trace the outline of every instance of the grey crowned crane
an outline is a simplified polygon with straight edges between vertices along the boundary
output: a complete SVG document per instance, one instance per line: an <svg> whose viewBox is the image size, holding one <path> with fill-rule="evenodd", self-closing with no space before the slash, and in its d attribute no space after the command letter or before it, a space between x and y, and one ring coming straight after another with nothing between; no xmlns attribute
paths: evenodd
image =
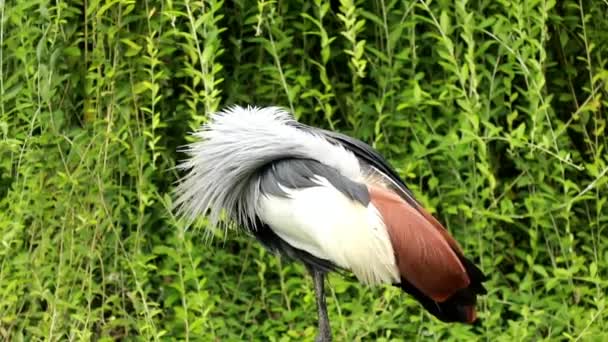
<svg viewBox="0 0 608 342"><path fill-rule="evenodd" d="M210 116L209 121L194 135L198 140L184 148L189 157L178 166L186 173L177 186L175 203L179 214L190 222L200 215L208 215L210 226L215 226L222 217L253 236L269 249L303 263L312 275L316 297L318 316L318 341L331 341L331 331L325 302L324 285L326 274L331 271L351 271L360 283L369 285L390 284L397 286L414 297L429 312L441 321L471 323L476 320L476 296L487 292L481 283L487 279L479 268L464 256L458 244L448 232L415 198L404 182L379 153L365 143L342 134L307 126L294 120L290 114L277 107L256 108L234 106Z"/></svg>

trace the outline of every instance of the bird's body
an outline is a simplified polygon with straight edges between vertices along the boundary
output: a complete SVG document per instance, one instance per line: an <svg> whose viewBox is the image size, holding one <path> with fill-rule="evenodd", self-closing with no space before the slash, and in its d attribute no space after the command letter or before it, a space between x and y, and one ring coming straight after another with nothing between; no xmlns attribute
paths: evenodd
<svg viewBox="0 0 608 342"><path fill-rule="evenodd" d="M188 146L189 159L180 166L188 172L178 187L176 204L183 215L191 220L200 215L209 214L212 226L217 223L224 210L229 221L249 232L268 248L304 263L314 276L320 324L320 338L330 338L323 292L323 278L326 272L339 269L351 271L360 282L371 285L390 284L398 286L415 297L431 314L446 322L474 322L476 295L485 293L482 283L486 278L475 265L463 256L459 246L438 221L423 208L397 174L377 152L363 142L338 133L322 130L298 123L286 112L276 107L262 108L234 107L212 115L209 122L195 135L200 140Z"/></svg>

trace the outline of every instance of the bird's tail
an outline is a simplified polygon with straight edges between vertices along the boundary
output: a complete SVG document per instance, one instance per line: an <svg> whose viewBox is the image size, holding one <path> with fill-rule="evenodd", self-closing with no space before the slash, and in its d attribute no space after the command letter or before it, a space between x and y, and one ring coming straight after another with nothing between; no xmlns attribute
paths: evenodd
<svg viewBox="0 0 608 342"><path fill-rule="evenodd" d="M420 206L416 207L423 217L440 232L452 250L453 250L464 269L469 280L468 286L458 290L445 300L440 302L433 301L427 296L417 297L429 312L444 322L455 322L472 323L476 321L476 310L477 296L487 294L487 291L482 283L489 279L473 262L464 256L461 248L456 241L441 224L430 213Z"/></svg>
<svg viewBox="0 0 608 342"><path fill-rule="evenodd" d="M482 283L486 278L479 269L465 257L457 243L436 219L417 203L411 204L395 194L382 188L372 187L370 191L371 202L377 207L385 222L392 243L401 277L400 287L412 295L431 313L441 320L448 322L473 322L475 318L476 295L485 293Z"/></svg>
<svg viewBox="0 0 608 342"><path fill-rule="evenodd" d="M445 300L441 302L436 301L423 293L404 278L397 286L414 297L427 311L440 320L444 322L453 322L472 323L476 321L476 308L477 296L488 293L481 283L488 278L470 261L462 256L460 259L466 270L470 280L468 287L461 289L457 291Z"/></svg>
<svg viewBox="0 0 608 342"><path fill-rule="evenodd" d="M355 157L350 161L343 158L337 158L335 154L344 155L344 148L330 144L311 129L296 122L288 112L276 107L268 107L264 108L235 106L209 116L208 122L198 131L192 134L198 140L182 149L189 157L177 167L186 173L176 188L176 200L174 205L179 215L185 218L189 225L198 215L208 215L210 226L216 225L224 213L228 216L228 221L247 226L256 223L256 205L259 194L259 175L265 166L277 160L289 158L307 158L326 163L344 173L359 169Z"/></svg>

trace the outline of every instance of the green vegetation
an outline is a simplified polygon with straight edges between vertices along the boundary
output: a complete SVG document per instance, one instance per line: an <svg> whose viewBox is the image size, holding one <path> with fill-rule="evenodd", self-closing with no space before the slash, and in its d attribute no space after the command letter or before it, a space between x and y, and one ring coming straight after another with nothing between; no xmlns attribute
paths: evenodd
<svg viewBox="0 0 608 342"><path fill-rule="evenodd" d="M226 341L249 340L293 341L312 340L316 331L316 312L312 285L302 266L272 256L242 234L205 241L202 220L197 228L184 231L171 212L171 190L179 175L173 168L182 155L175 151L211 112L233 103L285 106L304 122L345 132L367 141L387 156L426 206L439 217L490 277L489 294L480 302L481 327L443 324L431 318L410 298L395 288L366 288L351 280L332 275L329 308L336 341L466 341L606 341L608 320L608 166L606 128L608 106L608 2L604 0L443 0L307 1L122 0L98 1L2 0L0 12L0 340L171 340Z"/></svg>

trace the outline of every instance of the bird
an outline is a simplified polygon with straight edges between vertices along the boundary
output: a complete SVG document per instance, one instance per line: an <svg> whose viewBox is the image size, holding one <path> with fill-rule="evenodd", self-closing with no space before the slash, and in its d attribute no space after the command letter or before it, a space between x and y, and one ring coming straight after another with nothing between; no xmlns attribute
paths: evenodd
<svg viewBox="0 0 608 342"><path fill-rule="evenodd" d="M473 324L477 319L476 303L479 296L488 293L483 284L488 278L464 253L458 243L448 231L417 199L396 171L379 152L364 142L344 134L307 125L296 120L289 111L278 106L244 106L234 105L210 114L201 128L191 133L193 140L179 150L187 156L175 166L182 174L176 182L174 208L188 227L199 217L207 217L207 227L223 227L226 233L234 228L243 231L270 250L286 258L302 263L311 276L314 287L318 324L316 341L331 342L332 336L326 303L325 284L329 272L349 272L362 284L371 286L382 285L396 286L416 299L426 311L442 322Z"/></svg>

